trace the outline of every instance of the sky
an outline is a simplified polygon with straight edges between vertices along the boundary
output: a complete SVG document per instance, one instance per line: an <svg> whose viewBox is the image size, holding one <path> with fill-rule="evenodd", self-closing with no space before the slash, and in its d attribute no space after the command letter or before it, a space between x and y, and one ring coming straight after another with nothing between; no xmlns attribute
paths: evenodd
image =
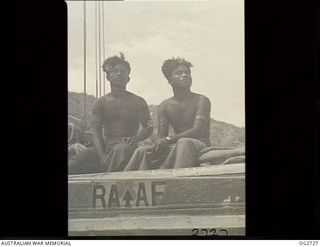
<svg viewBox="0 0 320 247"><path fill-rule="evenodd" d="M171 87L161 72L161 67L165 59L181 56L193 64L192 73L193 82L192 91L205 95L211 100L211 117L219 121L223 121L241 127L245 127L244 56L244 0L173 1L103 1L104 9L104 46L101 42L101 64L106 57L123 53L131 66L130 80L127 86L127 90L144 98L148 103L157 105L173 95ZM84 92L84 28L83 1L67 1L68 11L68 90L72 92ZM96 78L100 76L95 65L100 63L96 56L98 44L95 38L98 28L95 24L95 1L86 1L86 88L87 94L95 95ZM106 81L105 93L110 92L110 84ZM105 77L101 69L101 78ZM102 30L100 34L101 40L103 35Z"/></svg>

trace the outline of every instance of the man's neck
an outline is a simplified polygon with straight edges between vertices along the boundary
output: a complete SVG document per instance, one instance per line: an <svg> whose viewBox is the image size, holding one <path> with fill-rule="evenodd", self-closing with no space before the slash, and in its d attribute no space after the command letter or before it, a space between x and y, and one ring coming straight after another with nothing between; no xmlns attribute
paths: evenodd
<svg viewBox="0 0 320 247"><path fill-rule="evenodd" d="M190 88L173 88L174 97L178 100L180 101L185 99L191 96L192 95L192 91L191 93Z"/></svg>
<svg viewBox="0 0 320 247"><path fill-rule="evenodd" d="M115 98L119 98L125 96L127 92L126 89L126 87L120 87L112 86L111 84L111 93Z"/></svg>

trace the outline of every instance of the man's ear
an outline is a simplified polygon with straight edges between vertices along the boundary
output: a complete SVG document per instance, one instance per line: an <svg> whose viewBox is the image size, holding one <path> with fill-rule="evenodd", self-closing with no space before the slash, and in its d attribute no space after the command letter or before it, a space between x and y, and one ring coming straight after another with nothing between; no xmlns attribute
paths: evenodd
<svg viewBox="0 0 320 247"><path fill-rule="evenodd" d="M109 78L108 72L107 74L106 72L106 77L108 81L110 81Z"/></svg>

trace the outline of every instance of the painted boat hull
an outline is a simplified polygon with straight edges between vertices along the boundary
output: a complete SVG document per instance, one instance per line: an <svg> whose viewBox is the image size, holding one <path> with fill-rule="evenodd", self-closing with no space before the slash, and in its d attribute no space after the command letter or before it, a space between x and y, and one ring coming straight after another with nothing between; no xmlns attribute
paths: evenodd
<svg viewBox="0 0 320 247"><path fill-rule="evenodd" d="M220 165L209 167L188 168L176 170L163 170L123 172L105 174L75 175L69 176L69 236L89 236L168 235L206 235L210 236L225 235L245 235L245 164L233 164L231 165Z"/></svg>

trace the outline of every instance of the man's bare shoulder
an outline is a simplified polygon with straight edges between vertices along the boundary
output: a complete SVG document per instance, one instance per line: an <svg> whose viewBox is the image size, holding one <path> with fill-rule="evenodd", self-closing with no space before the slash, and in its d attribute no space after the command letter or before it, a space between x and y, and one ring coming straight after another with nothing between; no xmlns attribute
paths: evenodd
<svg viewBox="0 0 320 247"><path fill-rule="evenodd" d="M201 94L195 93L193 94L197 97L199 104L203 105L204 104L206 105L207 104L211 105L211 103L210 99L206 96Z"/></svg>
<svg viewBox="0 0 320 247"><path fill-rule="evenodd" d="M146 104L147 104L145 99L142 97L130 92L127 92L127 96L129 97L135 102L139 104L145 105Z"/></svg>
<svg viewBox="0 0 320 247"><path fill-rule="evenodd" d="M159 104L159 108L162 108L163 109L167 106L172 104L173 102L174 104L174 97L171 97L165 100Z"/></svg>

